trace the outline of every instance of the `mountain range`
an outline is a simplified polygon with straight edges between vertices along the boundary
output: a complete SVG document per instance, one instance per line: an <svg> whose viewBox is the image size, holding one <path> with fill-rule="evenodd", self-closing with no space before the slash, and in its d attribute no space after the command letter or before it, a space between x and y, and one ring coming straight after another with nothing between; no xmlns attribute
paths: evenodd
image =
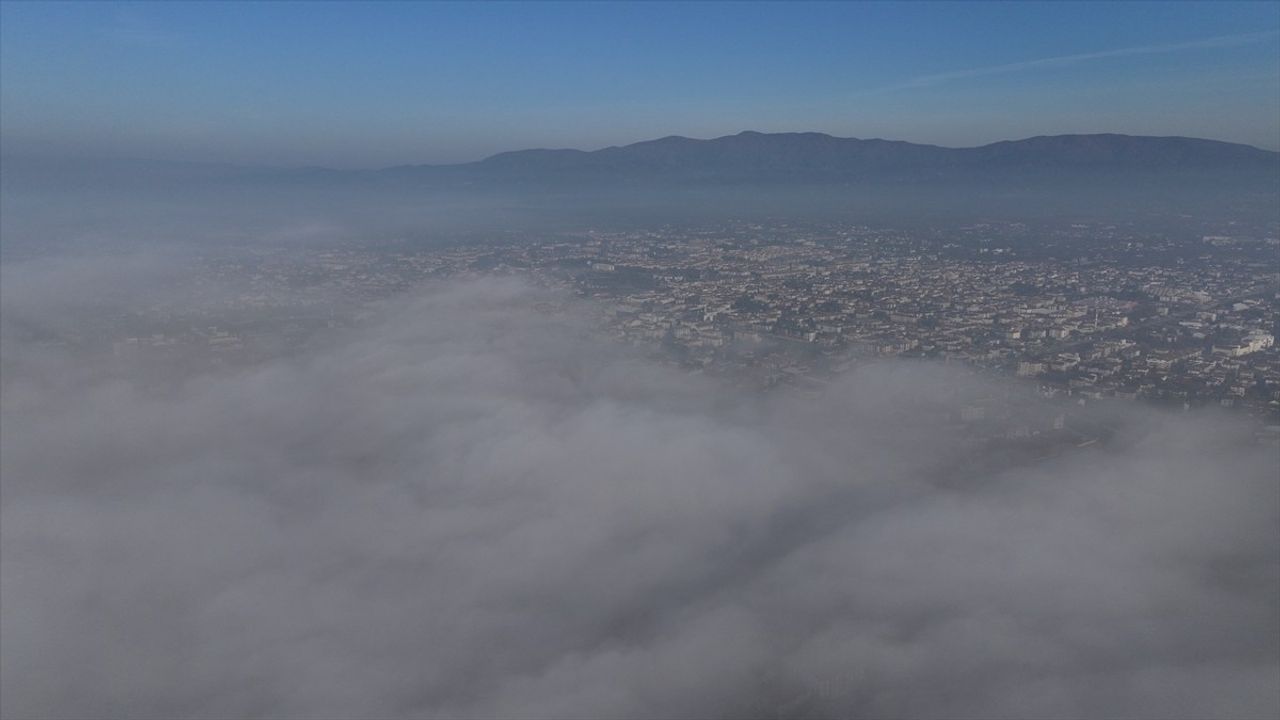
<svg viewBox="0 0 1280 720"><path fill-rule="evenodd" d="M841 138L819 133L763 133L749 131L708 140L674 136L592 151L565 149L535 149L500 153L478 162L447 166L408 166L382 171L390 173L433 173L496 177L583 177L643 178L666 176L697 180L808 181L899 179L928 177L953 178L1051 172L1092 173L1274 173L1280 169L1280 153L1240 144L1184 137L1156 137L1107 134L1042 136L969 148L953 148L878 139Z"/></svg>
<svg viewBox="0 0 1280 720"><path fill-rule="evenodd" d="M1104 134L1041 136L964 149L877 139L840 138L820 133L762 133L749 131L706 140L675 136L595 150L535 149L505 152L474 162L449 165L406 165L375 170L258 167L135 160L56 160L14 157L0 159L0 187L6 202L49 203L37 196L73 194L103 211L120 212L125 200L144 199L150 206L178 204L287 210L291 215L325 216L339 211L382 217L406 217L431 206L434 217L485 218L506 212L515 228L530 218L603 217L620 210L652 220L693 214L708 217L747 212L804 216L881 214L887 217L1031 215L1152 216L1189 213L1273 221L1280 206L1280 152L1207 139Z"/></svg>
<svg viewBox="0 0 1280 720"><path fill-rule="evenodd" d="M337 179L390 177L491 178L569 178L576 175L597 180L602 176L645 178L671 176L697 180L874 180L917 176L951 178L1027 173L1227 173L1265 176L1280 172L1280 153L1247 145L1198 138L1091 134L1045 136L960 148L878 139L843 138L815 132L773 133L745 132L706 140L675 136L589 151L573 149L531 149L503 152L475 162L445 165L405 165L376 170L340 170L325 168L273 168L190 162L135 160L53 160L24 157L5 157L0 169L19 178L37 169L47 173L87 173L91 168L102 175L127 174L151 175L169 180L188 178L238 179L306 176Z"/></svg>

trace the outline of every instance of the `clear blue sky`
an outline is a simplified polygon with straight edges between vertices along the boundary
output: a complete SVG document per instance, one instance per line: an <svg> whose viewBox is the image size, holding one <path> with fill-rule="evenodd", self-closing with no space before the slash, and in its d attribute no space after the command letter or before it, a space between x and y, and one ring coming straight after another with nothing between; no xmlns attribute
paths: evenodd
<svg viewBox="0 0 1280 720"><path fill-rule="evenodd" d="M751 129L766 131L815 130L845 136L890 138L947 145L969 145L1039 134L1094 132L1191 135L1280 147L1280 3L742 3L262 3L1 3L0 8L0 128L6 153L110 155L270 164L366 167L404 163L464 161L520 147L602 147L672 134L709 137Z"/></svg>

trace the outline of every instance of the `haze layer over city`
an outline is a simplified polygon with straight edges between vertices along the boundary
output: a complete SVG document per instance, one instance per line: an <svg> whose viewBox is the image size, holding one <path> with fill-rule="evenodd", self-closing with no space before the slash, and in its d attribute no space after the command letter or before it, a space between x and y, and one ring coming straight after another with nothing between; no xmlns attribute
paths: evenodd
<svg viewBox="0 0 1280 720"><path fill-rule="evenodd" d="M14 718L1274 718L1280 714L1280 3L28 3L0 2L0 717Z"/></svg>

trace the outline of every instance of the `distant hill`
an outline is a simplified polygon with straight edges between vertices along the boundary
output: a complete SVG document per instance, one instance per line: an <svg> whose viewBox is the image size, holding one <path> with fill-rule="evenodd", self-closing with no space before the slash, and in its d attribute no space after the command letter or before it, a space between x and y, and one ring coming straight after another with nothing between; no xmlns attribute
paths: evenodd
<svg viewBox="0 0 1280 720"><path fill-rule="evenodd" d="M1274 172L1280 170L1280 154L1245 145L1193 138L1132 136L1112 134L1045 136L968 148L953 148L876 139L841 138L819 133L761 133L749 131L704 141L676 136L594 151L537 149L500 153L479 162L451 167L468 175L511 175L649 177L658 175L721 180L808 181L938 178L1072 171L1097 173L1206 172Z"/></svg>
<svg viewBox="0 0 1280 720"><path fill-rule="evenodd" d="M86 183L152 178L166 183L255 181L336 182L414 178L461 180L543 179L547 181L664 178L697 181L810 182L845 181L888 181L1085 173L1096 175L1151 174L1231 174L1280 178L1280 153L1241 144L1194 138L1134 136L1114 134L1042 136L969 148L954 148L877 139L840 138L820 133L745 133L704 140L675 136L589 151L570 149L533 149L504 152L476 162L448 165L405 165L374 171L346 171L321 168L277 168L144 160L50 160L7 156L0 168L7 180L47 183L74 176Z"/></svg>
<svg viewBox="0 0 1280 720"><path fill-rule="evenodd" d="M388 223L431 210L433 224L464 217L467 223L501 217L508 228L572 218L637 218L653 220L750 214L898 218L1023 216L1170 217L1186 214L1280 222L1280 153L1240 144L1193 138L1107 134L1042 136L965 149L877 139L840 138L820 133L745 133L704 140L675 136L596 150L535 149L504 152L476 162L448 165L407 165L365 172L300 167L289 169L144 161L48 161L35 158L0 158L0 186L9 210L16 201L47 204L44 195L79 194L69 213L82 213L81 206L124 215L125 200L144 199L154 207L221 207L232 213L255 207L269 214L373 217Z"/></svg>

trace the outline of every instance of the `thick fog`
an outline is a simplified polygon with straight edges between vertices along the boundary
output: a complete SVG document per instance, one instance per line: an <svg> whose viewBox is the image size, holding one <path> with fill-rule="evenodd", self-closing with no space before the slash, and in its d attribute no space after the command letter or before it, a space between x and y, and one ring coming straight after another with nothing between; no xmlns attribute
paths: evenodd
<svg viewBox="0 0 1280 720"><path fill-rule="evenodd" d="M507 279L426 286L357 328L324 333L302 351L240 368L141 370L110 356L74 354L41 338L99 301L149 303L164 274L162 265L96 262L12 262L4 267L0 449L0 708L5 717L549 718L554 717L1275 717L1280 711L1280 488L1276 455L1228 417L1131 409L1113 416L1116 442L1075 449L1046 462L996 471L967 467L951 415L965 393L1005 393L1008 381L980 380L952 367L901 362L864 367L817 393L744 394L719 381L655 364L592 334L587 305Z"/></svg>

